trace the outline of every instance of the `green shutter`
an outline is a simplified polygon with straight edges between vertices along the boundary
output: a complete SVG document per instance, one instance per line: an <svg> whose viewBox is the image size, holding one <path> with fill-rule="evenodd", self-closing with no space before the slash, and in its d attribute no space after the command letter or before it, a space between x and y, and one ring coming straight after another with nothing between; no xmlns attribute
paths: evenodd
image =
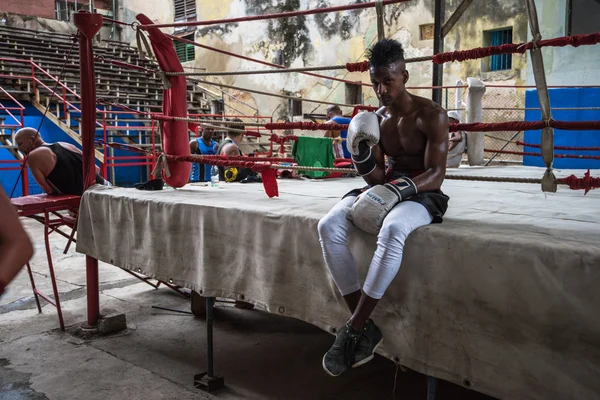
<svg viewBox="0 0 600 400"><path fill-rule="evenodd" d="M175 50L178 58L182 62L192 61L195 60L195 46L190 44L177 41L174 41ZM194 40L194 35L189 35L183 38L189 40Z"/></svg>
<svg viewBox="0 0 600 400"><path fill-rule="evenodd" d="M186 61L194 61L195 57L195 46L190 44L186 44Z"/></svg>

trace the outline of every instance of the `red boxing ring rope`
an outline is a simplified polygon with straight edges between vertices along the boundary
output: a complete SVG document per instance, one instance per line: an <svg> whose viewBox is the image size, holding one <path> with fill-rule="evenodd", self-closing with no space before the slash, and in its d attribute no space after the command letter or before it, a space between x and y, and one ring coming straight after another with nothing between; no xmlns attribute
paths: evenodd
<svg viewBox="0 0 600 400"><path fill-rule="evenodd" d="M453 61L461 61L484 58L492 55L521 53L522 54L535 46L532 41L527 43L513 44L508 44L458 51L439 53L432 57L432 61L437 64L441 64ZM535 44L539 47L563 47L569 45L576 47L583 45L594 45L600 42L600 33L583 35L575 35L556 38L539 41ZM346 63L346 69L351 72L365 72L369 70L370 65L368 61L364 61L356 63Z"/></svg>
<svg viewBox="0 0 600 400"><path fill-rule="evenodd" d="M182 27L191 26L198 26L217 25L240 22L274 19L285 18L309 15L360 9L371 8L376 7L377 2L362 3L340 6L321 8L299 11L276 13L251 16L216 20L199 21L164 24L149 24L139 25L139 28L145 29L150 28ZM384 0L382 4L386 5L410 1L408 0Z"/></svg>
<svg viewBox="0 0 600 400"><path fill-rule="evenodd" d="M556 150L563 150L584 151L600 151L600 147L584 147L562 146L556 146L556 145L552 147ZM518 141L513 142L519 146L537 148L541 148L541 144L534 144ZM501 140L503 139L499 139L497 140Z"/></svg>

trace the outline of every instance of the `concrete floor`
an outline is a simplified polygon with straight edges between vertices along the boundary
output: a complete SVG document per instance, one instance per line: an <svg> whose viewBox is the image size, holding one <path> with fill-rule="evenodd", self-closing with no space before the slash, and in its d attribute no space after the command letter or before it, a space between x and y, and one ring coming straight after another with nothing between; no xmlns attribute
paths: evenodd
<svg viewBox="0 0 600 400"><path fill-rule="evenodd" d="M321 368L321 358L333 341L332 336L311 325L294 319L273 315L257 310L241 310L219 303L216 310L215 343L215 373L225 377L226 389L210 395L193 387L193 375L206 370L206 326L203 320L189 315L152 309L156 306L189 311L190 302L167 288L154 289L115 267L105 264L100 264L101 306L103 314L126 313L129 328L124 332L89 340L79 338L72 333L86 320L85 281L85 258L71 249L67 255L61 254L66 241L56 235L51 243L66 326L70 326L67 333L59 331L56 310L50 305L43 306L43 313L38 315L26 271L20 274L0 301L0 400L35 399L128 399L366 399L426 399L426 377L411 371L401 372L393 362L378 356L371 363L332 379ZM31 263L38 289L51 293L41 225L34 220L22 220L36 244L36 252ZM492 399L446 382L439 382L437 399Z"/></svg>

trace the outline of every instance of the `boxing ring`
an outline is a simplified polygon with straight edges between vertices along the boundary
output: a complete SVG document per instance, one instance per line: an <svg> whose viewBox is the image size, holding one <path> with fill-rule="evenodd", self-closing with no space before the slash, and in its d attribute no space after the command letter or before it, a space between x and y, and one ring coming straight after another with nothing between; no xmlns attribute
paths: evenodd
<svg viewBox="0 0 600 400"><path fill-rule="evenodd" d="M372 315L386 338L378 352L395 362L432 377L440 378L493 396L505 398L593 398L600 390L600 324L594 314L600 303L594 266L600 265L600 215L595 211L600 193L587 191L600 185L599 180L576 170L571 178L554 177L552 128L599 129L600 121L567 122L553 120L542 98L548 94L544 83L536 73L544 120L539 122L514 122L524 129L543 129L541 153L547 168L466 168L447 178L442 188L452 199L443 224L420 228L408 238L401 270ZM83 195L79 211L77 251L87 255L88 325L95 326L99 316L97 260L196 291L206 298L224 297L252 303L271 313L298 318L332 333L347 319L347 311L323 261L316 223L348 190L364 185L361 178L276 181L274 171L283 167L270 161L192 156L167 150L157 158L166 173L175 165L192 162L249 167L263 174L264 188L258 185L224 184L219 189L192 184L153 193L124 188L91 186ZM76 13L75 22L80 31L84 149L84 177L93 164L93 127L95 100L91 40L103 20L97 14ZM375 247L375 237L355 230L351 235L350 244L363 280ZM530 21L536 40L530 45L503 49L508 52L530 52L539 71L539 47L556 44L540 41L535 12L530 10ZM166 113L150 115L166 126L171 123L216 123ZM450 129L477 132L507 127L473 123L453 125ZM459 59L466 54L455 52L430 57L436 64ZM168 80L180 79L185 73L170 70L163 73ZM295 127L286 123L263 126L270 131ZM587 195L562 188L554 195L558 184L586 190ZM368 64L344 65L349 70L368 70ZM213 335L209 332L209 377L213 376L210 348ZM295 129L325 129L329 126L301 125ZM137 32L165 25L137 25ZM284 137L276 135L271 140L285 142ZM469 56L482 57L489 53L481 52Z"/></svg>
<svg viewBox="0 0 600 400"><path fill-rule="evenodd" d="M600 324L595 316L600 303L595 266L600 265L600 215L592 211L600 198L600 192L591 192L586 196L570 191L547 197L534 185L447 181L442 188L452 199L444 223L421 228L408 238L401 270L372 316L381 328L385 339L379 353L416 371L503 398L593 398L600 390L599 338ZM361 178L280 181L280 197L266 201L260 185L227 184L218 189L192 184L178 190L148 192L122 188L94 187L85 193L80 206L77 251L122 268L191 289L207 297L223 297L252 303L271 313L298 318L332 333L345 322L348 313L323 260L317 232L317 222L339 199L341 194L360 185ZM375 247L375 237L355 230L351 237L351 247L363 280ZM523 171L514 167L493 167L495 173L522 175ZM527 171L531 177L541 172L538 167ZM485 172L474 168L466 171L473 174Z"/></svg>

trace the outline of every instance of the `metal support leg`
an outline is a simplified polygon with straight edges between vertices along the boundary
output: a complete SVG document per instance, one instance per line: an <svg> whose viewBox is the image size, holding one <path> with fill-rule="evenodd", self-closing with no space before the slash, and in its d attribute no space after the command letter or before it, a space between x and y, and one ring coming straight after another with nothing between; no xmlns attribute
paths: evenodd
<svg viewBox="0 0 600 400"><path fill-rule="evenodd" d="M86 284L87 306L87 328L97 327L100 316L99 295L99 283L98 264L98 260L90 256L86 256Z"/></svg>
<svg viewBox="0 0 600 400"><path fill-rule="evenodd" d="M29 263L26 264L26 265L33 291L39 314L43 312L42 311L39 299L37 288L36 288L31 268Z"/></svg>
<svg viewBox="0 0 600 400"><path fill-rule="evenodd" d="M49 211L45 211L45 227L44 231L46 252L47 254L48 263L54 295L54 304L57 309L61 331L65 331L65 329L62 312L60 304L59 295L54 272L52 258L49 241L49 230L50 216L48 212Z"/></svg>
<svg viewBox="0 0 600 400"><path fill-rule="evenodd" d="M206 313L207 335L207 372L195 375L194 378L194 386L208 392L212 392L224 388L224 378L215 376L213 369L213 315L214 297L206 297Z"/></svg>
<svg viewBox="0 0 600 400"><path fill-rule="evenodd" d="M436 398L436 392L438 383L438 379L434 377L428 375L427 380L427 400L435 400Z"/></svg>

